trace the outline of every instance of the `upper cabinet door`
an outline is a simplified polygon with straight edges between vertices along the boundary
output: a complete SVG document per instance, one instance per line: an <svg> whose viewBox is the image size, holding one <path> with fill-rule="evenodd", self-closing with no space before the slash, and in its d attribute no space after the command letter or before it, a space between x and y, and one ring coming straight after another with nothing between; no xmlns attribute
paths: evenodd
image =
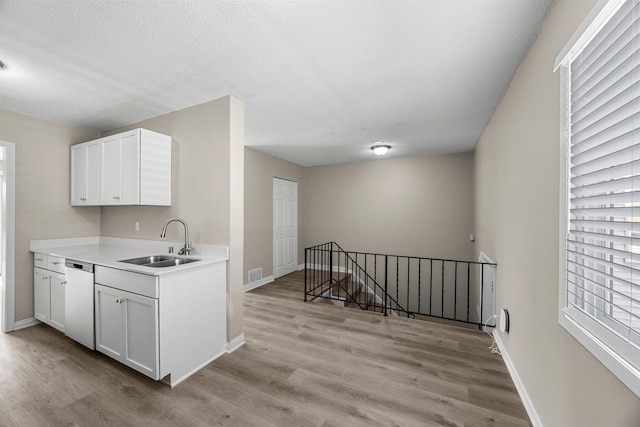
<svg viewBox="0 0 640 427"><path fill-rule="evenodd" d="M86 200L89 205L100 205L101 199L101 144L100 140L87 143L85 148L86 152Z"/></svg>
<svg viewBox="0 0 640 427"><path fill-rule="evenodd" d="M87 179L86 172L87 169L86 144L81 144L71 147L71 205L86 205L86 192L87 194L86 183Z"/></svg>
<svg viewBox="0 0 640 427"><path fill-rule="evenodd" d="M117 199L120 195L120 171L121 165L120 158L120 138L116 135L102 139L101 152L102 157L101 160L102 165L101 180L101 192L102 196L101 201L101 205L112 205L117 204Z"/></svg>
<svg viewBox="0 0 640 427"><path fill-rule="evenodd" d="M107 137L102 139L102 205L126 205L139 204L139 175L140 153L140 130L135 130Z"/></svg>
<svg viewBox="0 0 640 427"><path fill-rule="evenodd" d="M86 143L75 145L71 147L71 204L78 206L91 206L100 205L101 201L101 190L100 186L101 174L101 144L100 139Z"/></svg>
<svg viewBox="0 0 640 427"><path fill-rule="evenodd" d="M118 200L119 204L134 205L140 203L140 133L138 129L135 133L129 133L121 134L120 139L120 151L121 155L120 162L120 192Z"/></svg>

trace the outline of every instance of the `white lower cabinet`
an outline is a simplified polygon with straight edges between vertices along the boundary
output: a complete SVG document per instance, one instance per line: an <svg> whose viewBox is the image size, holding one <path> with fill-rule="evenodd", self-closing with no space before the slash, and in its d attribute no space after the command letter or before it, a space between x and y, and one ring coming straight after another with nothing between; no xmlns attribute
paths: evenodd
<svg viewBox="0 0 640 427"><path fill-rule="evenodd" d="M49 324L55 328L64 331L65 329L65 286L66 284L65 275L58 273L52 273L49 274L50 280L50 301Z"/></svg>
<svg viewBox="0 0 640 427"><path fill-rule="evenodd" d="M51 257L47 258L47 255L37 254L34 258L34 265L40 265L47 268L38 267L34 267L34 317L39 320L63 332L65 329L65 286L66 284L65 275L59 272L50 270L55 269L59 271L61 264L64 268L64 259L56 257ZM46 263L49 258L50 262Z"/></svg>
<svg viewBox="0 0 640 427"><path fill-rule="evenodd" d="M156 380L159 380L159 339L158 316L158 299L151 298L122 290L95 284L95 305L96 349L122 363Z"/></svg>
<svg viewBox="0 0 640 427"><path fill-rule="evenodd" d="M49 318L50 285L49 276L49 272L40 268L34 268L34 317L43 322L47 323Z"/></svg>
<svg viewBox="0 0 640 427"><path fill-rule="evenodd" d="M161 380L173 387L225 352L226 336L226 262L192 267L168 274L150 275L97 265L94 270L95 292L95 307L96 349L118 361L156 380Z"/></svg>

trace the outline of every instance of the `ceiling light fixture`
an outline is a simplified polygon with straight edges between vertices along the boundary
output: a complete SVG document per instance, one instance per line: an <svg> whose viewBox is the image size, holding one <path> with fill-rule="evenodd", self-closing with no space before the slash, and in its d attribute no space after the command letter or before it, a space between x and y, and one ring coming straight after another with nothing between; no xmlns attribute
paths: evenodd
<svg viewBox="0 0 640 427"><path fill-rule="evenodd" d="M376 155L381 156L387 153L391 147L390 145L378 144L371 146L371 149Z"/></svg>

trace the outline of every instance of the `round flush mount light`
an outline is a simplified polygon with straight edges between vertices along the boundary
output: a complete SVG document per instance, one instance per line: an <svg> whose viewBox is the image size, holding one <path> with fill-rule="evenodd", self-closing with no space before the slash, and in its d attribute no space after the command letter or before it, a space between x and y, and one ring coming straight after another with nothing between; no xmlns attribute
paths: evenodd
<svg viewBox="0 0 640 427"><path fill-rule="evenodd" d="M390 145L382 144L377 143L379 144L374 144L371 148L371 149L376 155L381 156L387 153L391 147Z"/></svg>

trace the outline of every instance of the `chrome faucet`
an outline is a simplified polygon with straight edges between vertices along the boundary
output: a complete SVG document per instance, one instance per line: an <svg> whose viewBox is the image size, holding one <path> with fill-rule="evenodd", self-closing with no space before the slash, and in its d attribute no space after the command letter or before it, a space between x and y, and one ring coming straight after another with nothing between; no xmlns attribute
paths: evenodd
<svg viewBox="0 0 640 427"><path fill-rule="evenodd" d="M184 227L185 231L185 244L183 248L178 252L178 255L189 255L192 250L191 243L189 239L188 228L187 223L183 220L179 218L174 218L167 221L162 230L160 237L165 239L167 227L171 222L176 221L182 223Z"/></svg>

